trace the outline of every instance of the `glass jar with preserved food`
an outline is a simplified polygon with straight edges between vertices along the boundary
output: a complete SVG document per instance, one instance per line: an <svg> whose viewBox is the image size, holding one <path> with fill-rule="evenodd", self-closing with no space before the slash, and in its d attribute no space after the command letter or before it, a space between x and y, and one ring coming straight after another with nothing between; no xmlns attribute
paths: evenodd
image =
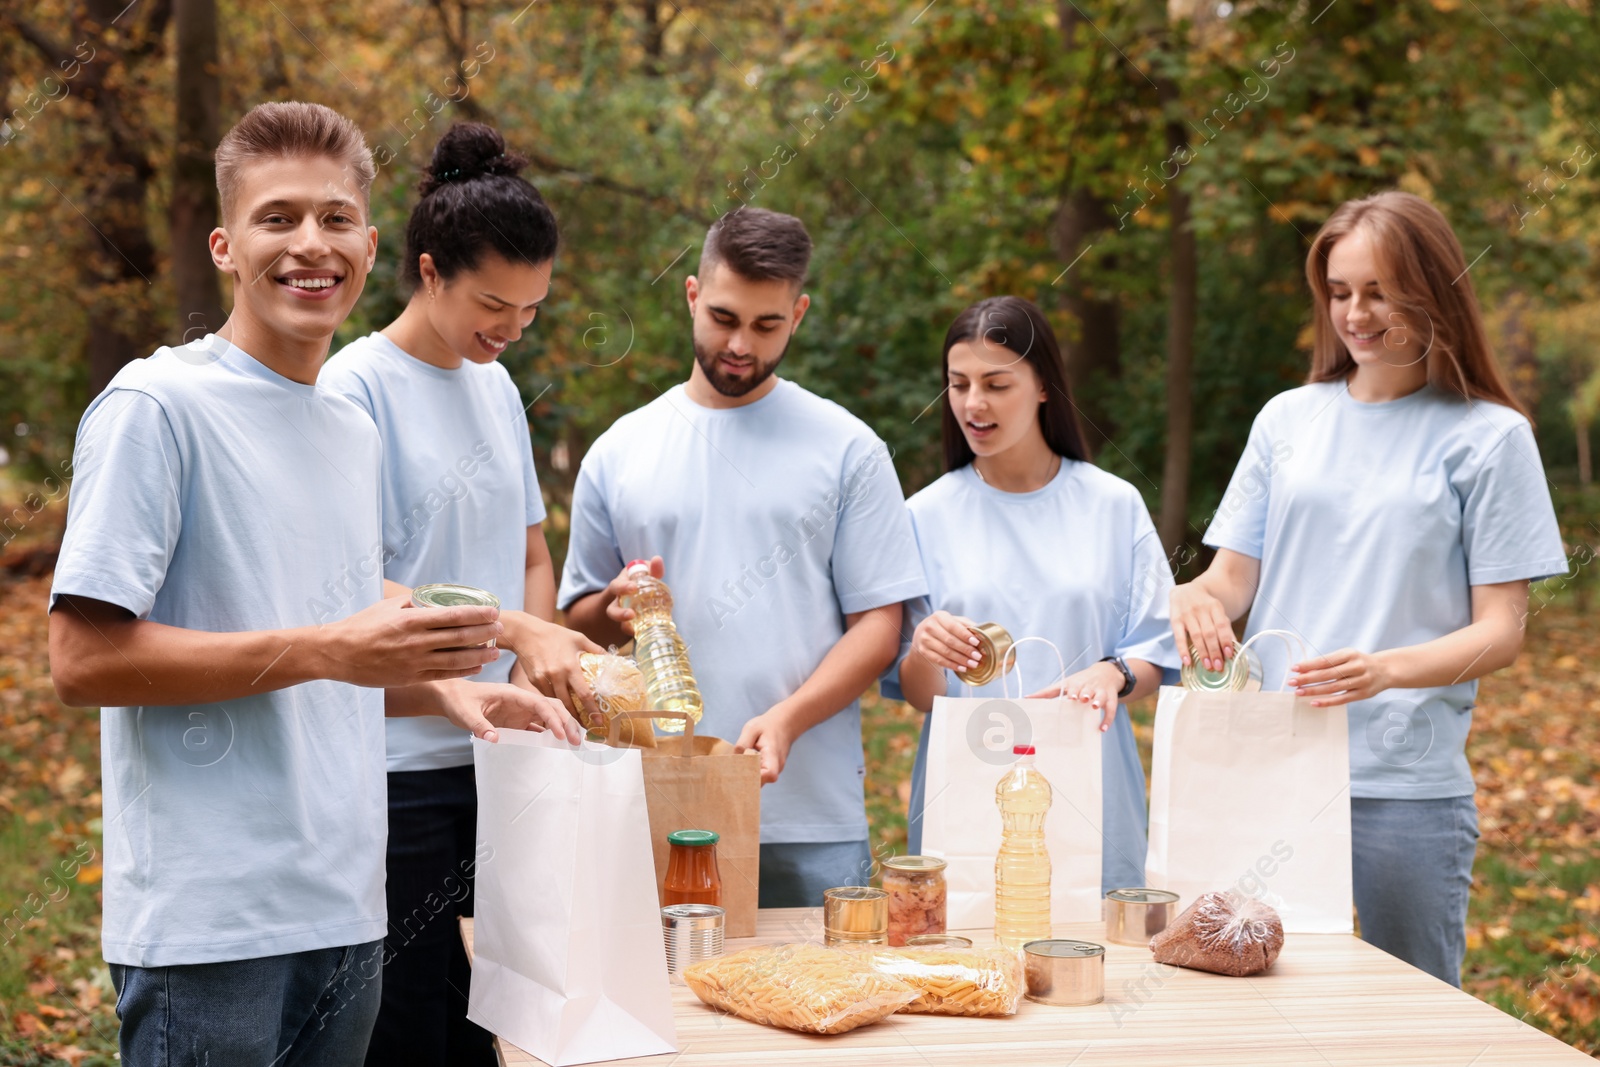
<svg viewBox="0 0 1600 1067"><path fill-rule="evenodd" d="M667 871L663 888L663 905L692 904L722 906L722 882L717 863L716 850L719 834L704 830L678 830L667 835L670 848Z"/></svg>
<svg viewBox="0 0 1600 1067"><path fill-rule="evenodd" d="M888 894L888 942L890 946L903 946L909 937L927 934L943 934L946 930L946 914L947 896L944 859L925 856L903 856L884 861L882 872L882 887Z"/></svg>

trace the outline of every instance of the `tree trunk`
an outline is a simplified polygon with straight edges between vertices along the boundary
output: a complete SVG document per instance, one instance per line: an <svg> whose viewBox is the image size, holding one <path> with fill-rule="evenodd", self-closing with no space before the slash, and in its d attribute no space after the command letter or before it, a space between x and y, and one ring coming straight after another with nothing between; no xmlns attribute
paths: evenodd
<svg viewBox="0 0 1600 1067"><path fill-rule="evenodd" d="M1111 226L1112 216L1105 202L1094 196L1087 188L1080 186L1064 191L1053 226L1054 244L1064 270L1062 303L1077 329L1062 338L1066 371L1086 415L1083 430L1091 448L1097 449L1113 436L1116 429L1102 407L1084 395L1086 385L1098 376L1115 380L1121 372L1120 313L1115 299L1097 299L1086 279L1080 260ZM1057 11L1063 51L1070 53L1078 46L1078 31L1084 17L1076 2L1058 0Z"/></svg>
<svg viewBox="0 0 1600 1067"><path fill-rule="evenodd" d="M187 342L219 329L226 318L222 305L219 278L209 253L209 236L218 219L218 200L214 172L214 151L220 136L217 20L215 0L175 0L176 42L176 117L173 188L169 210L171 237L171 268L177 307L177 333Z"/></svg>
<svg viewBox="0 0 1600 1067"><path fill-rule="evenodd" d="M1591 485L1593 478L1590 439L1590 422L1585 419L1574 419L1575 425L1579 484L1586 489Z"/></svg>
<svg viewBox="0 0 1600 1067"><path fill-rule="evenodd" d="M1063 304L1077 326L1076 335L1068 334L1063 340L1066 367L1075 389L1082 390L1097 373L1113 380L1120 375L1120 311L1115 299L1098 299L1080 271L1084 270L1079 260L1111 226L1112 218L1104 203L1081 186L1070 191L1062 200L1054 228L1056 250L1067 276L1063 280ZM1092 444L1099 445L1114 434L1115 428L1102 412L1090 413L1094 426L1084 426Z"/></svg>
<svg viewBox="0 0 1600 1067"><path fill-rule="evenodd" d="M1166 391L1167 406L1166 451L1162 482L1159 534L1169 556L1184 542L1188 527L1189 478L1191 466L1192 422L1193 348L1197 300L1197 245L1190 221L1190 202L1182 175L1167 186L1170 215L1170 244L1172 268L1167 348ZM1181 122L1169 119L1166 129L1169 149L1176 151L1187 147L1186 130ZM1170 79L1163 78L1160 83L1161 97L1169 115L1177 101L1178 89Z"/></svg>

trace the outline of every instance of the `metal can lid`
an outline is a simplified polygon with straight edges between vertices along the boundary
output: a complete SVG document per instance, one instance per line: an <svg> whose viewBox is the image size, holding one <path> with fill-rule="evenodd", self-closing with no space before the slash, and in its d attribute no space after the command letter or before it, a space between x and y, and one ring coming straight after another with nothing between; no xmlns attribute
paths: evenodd
<svg viewBox="0 0 1600 1067"><path fill-rule="evenodd" d="M1105 955L1105 946L1089 942L1067 939L1042 939L1026 942L1022 948L1027 955L1058 958L1083 958Z"/></svg>
<svg viewBox="0 0 1600 1067"><path fill-rule="evenodd" d="M715 905L699 904L678 904L665 906L661 910L662 921L664 929L709 930L721 930L725 922L725 909Z"/></svg>
<svg viewBox="0 0 1600 1067"><path fill-rule="evenodd" d="M668 844L687 846L703 846L716 844L721 839L718 833L712 831L691 829L670 832L667 836Z"/></svg>
<svg viewBox="0 0 1600 1067"><path fill-rule="evenodd" d="M438 608L464 606L483 606L500 608L500 600L495 595L479 588L451 583L435 583L416 587L412 593L412 605L421 608Z"/></svg>
<svg viewBox="0 0 1600 1067"><path fill-rule="evenodd" d="M1146 904L1165 903L1175 903L1179 898L1177 893L1165 890L1142 887L1131 887L1113 890L1106 894L1106 899L1126 903Z"/></svg>
<svg viewBox="0 0 1600 1067"><path fill-rule="evenodd" d="M1015 745L1012 752L1016 755L1036 755L1036 748L1032 745Z"/></svg>
<svg viewBox="0 0 1600 1067"><path fill-rule="evenodd" d="M883 867L897 870L921 872L936 872L944 869L947 865L945 860L937 857L915 855L917 856L898 856L883 861Z"/></svg>
<svg viewBox="0 0 1600 1067"><path fill-rule="evenodd" d="M973 946L973 940L964 936L949 934L923 934L906 938L905 947L933 947L956 948L969 948Z"/></svg>

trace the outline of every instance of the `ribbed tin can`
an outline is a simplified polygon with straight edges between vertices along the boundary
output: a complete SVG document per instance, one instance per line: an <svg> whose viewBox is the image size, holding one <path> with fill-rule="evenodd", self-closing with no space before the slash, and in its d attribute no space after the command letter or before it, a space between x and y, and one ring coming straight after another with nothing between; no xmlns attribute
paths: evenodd
<svg viewBox="0 0 1600 1067"><path fill-rule="evenodd" d="M1054 1006L1081 1006L1099 1003L1104 999L1104 947L1090 942L1064 939L1028 941L1023 947L1025 957L1026 993L1028 999Z"/></svg>
<svg viewBox="0 0 1600 1067"><path fill-rule="evenodd" d="M1103 907L1107 941L1119 944L1147 946L1152 938L1163 931L1178 913L1178 894L1165 890L1140 887L1113 890L1106 894Z"/></svg>
<svg viewBox="0 0 1600 1067"><path fill-rule="evenodd" d="M984 685L1006 673L1015 662L1009 657L1015 641L1008 631L997 623L989 622L979 624L973 628L973 634L977 637L981 654L979 665L959 676L967 683L974 686Z"/></svg>
<svg viewBox="0 0 1600 1067"><path fill-rule="evenodd" d="M1201 666L1199 651L1191 646L1189 653L1191 663L1180 668L1180 681L1183 688L1199 691L1259 691L1262 687L1263 670L1260 660L1253 649L1239 647L1231 658L1226 658L1222 670L1208 670Z"/></svg>
<svg viewBox="0 0 1600 1067"><path fill-rule="evenodd" d="M411 605L416 608L442 608L464 606L483 606L500 608L500 601L494 594L474 587L450 583L437 583L419 586L413 589ZM496 641L493 639L478 647L496 647ZM454 651L459 649L445 649L444 651Z"/></svg>
<svg viewBox="0 0 1600 1067"><path fill-rule="evenodd" d="M669 975L676 975L691 964L722 956L724 944L725 912L722 907L700 904L678 904L662 907L661 913L668 971Z"/></svg>

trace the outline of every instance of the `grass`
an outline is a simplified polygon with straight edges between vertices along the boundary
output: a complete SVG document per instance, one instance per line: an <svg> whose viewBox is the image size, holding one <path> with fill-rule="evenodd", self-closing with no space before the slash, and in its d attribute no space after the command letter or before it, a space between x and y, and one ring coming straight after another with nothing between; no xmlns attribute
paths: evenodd
<svg viewBox="0 0 1600 1067"><path fill-rule="evenodd" d="M1600 1054L1600 814L1600 626L1589 608L1600 586L1591 562L1570 579L1549 581L1536 591L1524 653L1514 665L1483 682L1469 753L1477 777L1483 837L1475 866L1465 986L1470 993L1592 1055ZM0 1067L115 1063L117 1027L111 985L98 953L101 839L97 715L59 705L48 678L45 608L49 577L8 577L0 570L0 766L0 921L11 918L0 939ZM884 856L905 850L905 806L921 717L907 707L871 695L864 701L868 813L875 850ZM1600 543L1600 490L1558 495L1569 545ZM6 559L60 537L60 505L45 510L4 553ZM1135 731L1148 769L1154 698L1132 706Z"/></svg>

